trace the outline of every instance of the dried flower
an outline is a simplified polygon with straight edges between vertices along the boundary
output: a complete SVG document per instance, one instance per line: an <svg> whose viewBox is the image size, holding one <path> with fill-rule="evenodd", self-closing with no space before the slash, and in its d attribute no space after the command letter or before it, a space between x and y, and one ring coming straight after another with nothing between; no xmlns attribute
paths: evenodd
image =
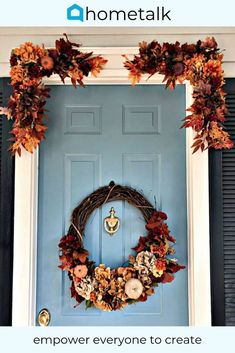
<svg viewBox="0 0 235 353"><path fill-rule="evenodd" d="M195 87L195 91L200 93L200 92L204 95L210 95L211 93L211 84L207 83L206 83L201 80L202 81L199 81L197 86Z"/></svg>
<svg viewBox="0 0 235 353"><path fill-rule="evenodd" d="M141 282L146 290L147 287L148 288L150 288L152 284L152 280L150 276L153 272L151 272L147 267L145 268L139 269L138 272L138 278Z"/></svg>
<svg viewBox="0 0 235 353"><path fill-rule="evenodd" d="M158 246L159 245L154 245L154 244L150 246L150 249L151 253L156 254L157 254L161 257L162 257L166 254L167 250L165 245L161 244Z"/></svg>
<svg viewBox="0 0 235 353"><path fill-rule="evenodd" d="M207 37L203 42L202 40L200 47L204 49L212 49L216 50L217 48L217 43L214 37L210 38L211 37Z"/></svg>
<svg viewBox="0 0 235 353"><path fill-rule="evenodd" d="M36 62L40 57L42 55L43 49L36 45L35 47L32 42L27 42L23 44L18 48L13 49L13 53L14 55L19 57L22 62L25 63L32 62L30 61Z"/></svg>
<svg viewBox="0 0 235 353"><path fill-rule="evenodd" d="M141 270L142 269L146 269L144 268L150 269L154 267L155 265L156 257L151 252L147 251L143 251L139 253L138 254L136 257L136 262L134 266L136 268Z"/></svg>
<svg viewBox="0 0 235 353"><path fill-rule="evenodd" d="M52 70L54 66L54 62L52 58L49 56L43 56L41 59L41 63L42 67L46 70Z"/></svg>
<svg viewBox="0 0 235 353"><path fill-rule="evenodd" d="M23 82L25 75L26 77L26 73L25 71L22 67L21 65L16 65L18 66L13 66L11 69L10 73L11 79L11 81L13 85L19 82Z"/></svg>
<svg viewBox="0 0 235 353"><path fill-rule="evenodd" d="M162 271L166 270L166 260L164 259L157 259L155 262L156 269L160 271Z"/></svg>
<svg viewBox="0 0 235 353"><path fill-rule="evenodd" d="M97 285L97 283L95 279L90 276L86 276L85 278L82 278L80 282L76 283L74 283L76 292L85 299L88 300L90 300L90 296L91 294L94 290Z"/></svg>
<svg viewBox="0 0 235 353"><path fill-rule="evenodd" d="M107 269L104 264L100 264L98 268L97 266L95 269L95 278L98 280L106 279L110 279L111 275L111 271L109 267Z"/></svg>
<svg viewBox="0 0 235 353"><path fill-rule="evenodd" d="M174 73L176 76L182 75L184 71L184 64L181 62L176 63L173 67Z"/></svg>
<svg viewBox="0 0 235 353"><path fill-rule="evenodd" d="M104 311L108 311L106 312L112 311L112 309L111 305L104 301L105 300L101 300L99 301L95 301L94 304L96 308L101 310Z"/></svg>

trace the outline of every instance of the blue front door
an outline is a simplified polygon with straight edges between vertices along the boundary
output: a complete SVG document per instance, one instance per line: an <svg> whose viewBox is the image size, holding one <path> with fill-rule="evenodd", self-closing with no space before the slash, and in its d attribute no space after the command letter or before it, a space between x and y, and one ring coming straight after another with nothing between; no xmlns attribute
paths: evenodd
<svg viewBox="0 0 235 353"><path fill-rule="evenodd" d="M40 147L39 188L38 256L37 295L37 312L46 307L51 312L51 325L188 325L187 270L177 272L175 281L170 284L161 285L147 302L130 306L122 311L112 312L102 312L96 309L86 310L83 304L74 309L75 301L70 298L69 281L67 274L58 269L58 243L62 235L66 233L72 210L83 198L100 186L107 185L110 181L131 186L142 192L158 208L164 210L169 216L168 222L172 235L177 238L176 256L181 264L187 265L186 198L185 130L180 130L181 120L185 114L185 88L182 84L172 92L165 90L163 85L139 85L134 88L120 85L114 86L105 85L74 89L70 86L52 86L50 99L47 105L49 116L47 138ZM117 267L126 262L140 235L145 234L145 224L139 212L123 202L107 203L91 216L85 231L85 246L90 252L90 257L98 264L103 263L111 267ZM113 205L121 222L120 230L111 238L103 228L103 221Z"/></svg>

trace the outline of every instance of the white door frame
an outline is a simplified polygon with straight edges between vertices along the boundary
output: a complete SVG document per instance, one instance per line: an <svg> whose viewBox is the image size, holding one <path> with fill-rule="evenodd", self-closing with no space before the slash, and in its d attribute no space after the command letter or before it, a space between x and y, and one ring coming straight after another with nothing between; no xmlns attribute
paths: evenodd
<svg viewBox="0 0 235 353"><path fill-rule="evenodd" d="M193 134L192 129L186 129L187 196L188 248L188 296L189 324L193 326L211 326L210 265L209 212L208 151L192 153ZM37 219L38 197L38 151L32 154L22 150L22 157L16 157L15 170L15 204L14 229L13 299L13 313L12 322L13 326L34 326L36 313L36 281L37 259ZM88 78L85 84L131 84L127 79L127 71L122 66L121 54L125 53L130 55L136 52L137 48L99 47L100 48L83 48L85 50L104 55L109 61L109 69L104 70L97 79ZM190 106L192 99L192 88L186 82L186 108ZM147 81L143 77L142 84L160 84L163 76L156 76ZM59 80L53 77L47 80L46 84L62 84Z"/></svg>

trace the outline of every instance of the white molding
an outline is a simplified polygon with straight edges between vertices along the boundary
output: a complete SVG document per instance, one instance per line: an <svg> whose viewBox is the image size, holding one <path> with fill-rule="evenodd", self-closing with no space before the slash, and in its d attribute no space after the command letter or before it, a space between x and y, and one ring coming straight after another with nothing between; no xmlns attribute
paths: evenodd
<svg viewBox="0 0 235 353"><path fill-rule="evenodd" d="M186 128L186 135L187 181L187 199L188 221L188 269L189 313L189 321L191 326L211 326L211 299L210 276L210 242L209 219L209 177L208 154L208 150L203 152L199 151L193 155L191 147L194 141L194 133L192 129ZM189 107L192 103L192 88L188 82L186 85L186 106Z"/></svg>
<svg viewBox="0 0 235 353"><path fill-rule="evenodd" d="M14 247L13 270L13 289L12 312L12 322L13 326L33 326L35 321L36 301L36 276L37 254L37 217L38 195L38 150L31 154L23 150L21 157L17 156L15 162L15 201L14 224Z"/></svg>
<svg viewBox="0 0 235 353"><path fill-rule="evenodd" d="M102 83L97 83L97 78L90 76L85 79L85 83L96 84L101 84L106 81L107 82L112 81L114 78L116 83L118 80L123 81L124 78L128 82L127 78L128 74L126 70L122 68L123 65L121 59L120 54L115 55L105 54L102 49L97 53L104 56L108 61L108 62L99 76L100 81L102 78ZM223 62L223 69L225 73L225 78L235 77L235 62ZM10 67L9 63L0 63L0 77L9 77ZM60 80L57 76L53 76L49 79L45 78L44 81L45 83L52 84L61 84ZM121 63L118 68L110 68L110 63L115 60ZM132 57L135 52L133 52L128 56ZM72 83L67 80L66 81L67 85ZM153 76L150 80L154 80ZM122 52L127 51L122 49ZM161 81L163 79L161 75ZM142 83L145 81L142 79ZM147 75L146 78L147 80Z"/></svg>
<svg viewBox="0 0 235 353"><path fill-rule="evenodd" d="M15 228L13 290L13 326L33 326L35 322L36 294L36 261L37 227L38 163L38 152L32 155L23 151L22 158L16 157L15 188ZM187 129L186 155L187 159L187 188L188 210L188 248L189 266L188 270L189 296L189 325L211 325L210 284L210 260L209 237L208 166L208 152L193 154L191 148L193 137L192 130ZM99 48L99 53L104 53L104 49L111 59L110 64L113 69L105 70L106 74L95 79L87 79L86 84L130 84L127 78L127 73L125 69L121 69L116 59L116 55L120 56L123 52L123 48ZM143 80L143 84L160 84L163 76L156 76L147 81ZM188 108L192 99L189 85L186 83L186 103ZM57 79L51 78L45 82L51 84L62 84ZM125 48L125 52L133 53L133 48ZM96 48L90 48L95 52Z"/></svg>
<svg viewBox="0 0 235 353"><path fill-rule="evenodd" d="M102 78L102 82L109 82L113 80L116 82L119 80L123 81L128 75L127 70L123 67L123 63L125 60L121 55L125 54L132 59L133 55L138 53L138 47L84 47L81 49L85 52L93 52L94 55L101 55L105 57L108 61L104 68L101 72L98 79L100 81ZM235 59L231 61L231 54L228 59L224 59L223 64L223 69L225 73L225 77L235 77ZM9 61L0 61L0 73L1 77L9 77L10 70L10 66ZM52 84L61 84L60 78L57 76L52 76L51 78L43 80L47 83ZM84 80L85 82L95 84L97 83L97 78L90 76ZM158 81L162 80L162 76L159 75ZM10 57L11 48L9 48L9 55ZM65 81L70 84L69 80ZM155 80L154 76L151 80ZM144 78L142 81L144 82Z"/></svg>

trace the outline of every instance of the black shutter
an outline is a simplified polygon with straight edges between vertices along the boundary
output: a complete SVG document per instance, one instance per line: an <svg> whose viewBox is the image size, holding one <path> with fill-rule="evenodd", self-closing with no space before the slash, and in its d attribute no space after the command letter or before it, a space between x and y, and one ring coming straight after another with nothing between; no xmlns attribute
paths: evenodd
<svg viewBox="0 0 235 353"><path fill-rule="evenodd" d="M235 148L230 150L216 151L210 152L210 206L211 250L212 300L212 319L213 325L222 325L231 326L235 325ZM226 100L229 113L225 125L235 143L235 79L227 79L225 87L227 94Z"/></svg>
<svg viewBox="0 0 235 353"><path fill-rule="evenodd" d="M11 128L11 122L8 122L5 117L0 116L0 326L11 326L12 298L12 278L13 256L13 234L14 200L14 159L8 151L9 145L9 131ZM10 89L7 79L0 79L0 106L4 105L7 98L10 94Z"/></svg>

